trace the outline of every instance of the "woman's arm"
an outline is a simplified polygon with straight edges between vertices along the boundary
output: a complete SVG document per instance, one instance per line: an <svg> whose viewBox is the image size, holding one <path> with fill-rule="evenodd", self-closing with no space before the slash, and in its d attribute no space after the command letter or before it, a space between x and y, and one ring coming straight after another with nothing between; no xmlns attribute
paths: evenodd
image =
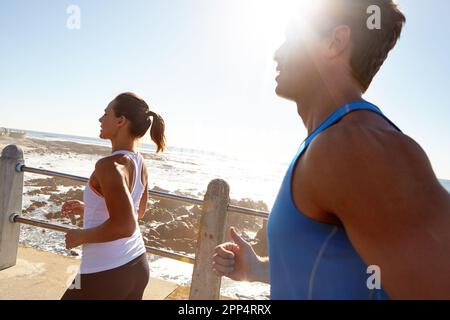
<svg viewBox="0 0 450 320"><path fill-rule="evenodd" d="M140 201L139 209L138 214L138 219L142 219L144 216L146 211L148 200L148 185L145 185L144 191Z"/></svg>
<svg viewBox="0 0 450 320"><path fill-rule="evenodd" d="M145 163L142 168L143 182L142 180L144 187L144 191L140 201L139 209L138 214L138 219L142 219L144 216L146 211L148 200L148 175L146 165L145 167Z"/></svg>
<svg viewBox="0 0 450 320"><path fill-rule="evenodd" d="M66 247L69 249L87 243L99 243L112 241L123 238L130 237L134 232L136 228L136 224L132 199L128 187L125 177L125 170L124 166L111 159L103 159L96 163L95 174L98 181L108 209L110 218L102 224L95 228L69 231L66 235Z"/></svg>

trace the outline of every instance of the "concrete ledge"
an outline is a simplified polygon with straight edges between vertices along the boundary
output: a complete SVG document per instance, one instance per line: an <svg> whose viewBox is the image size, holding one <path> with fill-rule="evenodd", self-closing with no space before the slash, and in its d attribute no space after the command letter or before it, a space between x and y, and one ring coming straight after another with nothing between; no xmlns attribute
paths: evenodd
<svg viewBox="0 0 450 320"><path fill-rule="evenodd" d="M65 291L69 283L75 276L79 266L80 260L59 255L31 248L20 246L18 252L17 264L13 267L0 271L0 300L59 300ZM151 278L144 294L144 300L164 300L174 292L179 286L175 283L155 278ZM182 295L177 295L178 299L187 299L186 290L184 290Z"/></svg>

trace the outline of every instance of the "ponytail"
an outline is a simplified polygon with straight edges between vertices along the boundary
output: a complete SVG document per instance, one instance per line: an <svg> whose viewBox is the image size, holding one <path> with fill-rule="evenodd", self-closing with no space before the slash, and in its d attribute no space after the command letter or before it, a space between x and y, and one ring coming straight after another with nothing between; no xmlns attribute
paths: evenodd
<svg viewBox="0 0 450 320"><path fill-rule="evenodd" d="M150 110L148 104L142 99L137 96L133 93L127 92L129 93L123 93L119 95L114 99L115 103L114 106L115 116L118 117L123 116L130 121L130 134L136 138L144 137L151 125L150 133L151 139L157 144L157 152L164 151L166 144L164 132L165 132L165 123L161 116Z"/></svg>
<svg viewBox="0 0 450 320"><path fill-rule="evenodd" d="M158 114L150 110L149 114L153 117L152 126L151 124L150 134L151 138L153 141L157 146L157 153L164 150L166 146L165 129L165 123L162 117Z"/></svg>

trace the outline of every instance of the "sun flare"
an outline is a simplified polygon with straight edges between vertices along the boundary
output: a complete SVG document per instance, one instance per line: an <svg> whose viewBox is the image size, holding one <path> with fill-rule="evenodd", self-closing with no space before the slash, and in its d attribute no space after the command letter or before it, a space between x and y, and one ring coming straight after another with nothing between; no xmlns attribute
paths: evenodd
<svg viewBox="0 0 450 320"><path fill-rule="evenodd" d="M267 0L263 1L259 0L250 0L245 2L248 18L247 23L248 27L258 34L261 40L260 42L263 47L261 50L269 50L269 54L284 40L286 27L292 19L300 19L307 14L317 6L318 0L314 1L306 0Z"/></svg>

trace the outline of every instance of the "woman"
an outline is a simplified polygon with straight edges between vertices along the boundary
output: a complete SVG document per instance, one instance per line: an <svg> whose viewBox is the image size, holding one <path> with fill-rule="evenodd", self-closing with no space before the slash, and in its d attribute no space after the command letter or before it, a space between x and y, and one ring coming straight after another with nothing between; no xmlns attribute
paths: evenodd
<svg viewBox="0 0 450 320"><path fill-rule="evenodd" d="M137 220L142 218L146 210L148 190L147 171L142 156L136 152L136 142L143 137L151 126L150 136L157 146L157 153L165 149L164 122L160 116L149 110L147 103L132 93L123 93L116 97L105 110L105 114L99 119L101 126L100 138L110 140L112 144L112 154L98 161L85 189L83 198L84 203L76 200L68 201L63 205L62 213L84 215L84 229L72 230L66 234L66 248L70 249L83 244L80 272L70 288L63 295L62 299L142 299L144 290L149 280L149 270L145 247Z"/></svg>

